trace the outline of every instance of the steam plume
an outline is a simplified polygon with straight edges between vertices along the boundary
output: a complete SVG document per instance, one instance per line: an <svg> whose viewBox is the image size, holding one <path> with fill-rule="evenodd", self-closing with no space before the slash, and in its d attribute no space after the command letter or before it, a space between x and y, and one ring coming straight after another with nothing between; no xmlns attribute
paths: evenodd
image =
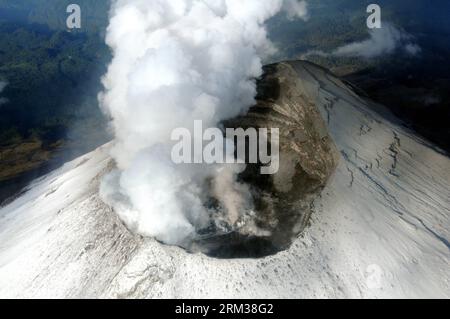
<svg viewBox="0 0 450 319"><path fill-rule="evenodd" d="M399 52L403 52L412 57L418 56L422 50L420 46L414 42L414 37L403 30L396 27L392 24L384 21L382 29L374 29L369 31L369 38L362 41L354 42L341 46L331 52L327 52L319 50L311 50L302 55L302 59L312 55L326 57L334 56L345 57L356 57L368 59L374 58Z"/></svg>
<svg viewBox="0 0 450 319"><path fill-rule="evenodd" d="M389 23L385 23L381 29L375 29L370 31L370 38L360 42L355 42L341 47L335 50L332 54L339 56L358 56L366 58L372 58L387 54L391 54L400 47L404 47L406 52L411 55L417 55L420 51L420 47L418 45L411 42L412 36L401 30Z"/></svg>
<svg viewBox="0 0 450 319"><path fill-rule="evenodd" d="M112 150L112 157L117 161L118 170L106 177L102 184L101 197L113 207L127 225L140 234L153 237L170 244L181 244L195 236L197 229L207 226L211 213L204 205L208 188L213 188L232 223L238 218L239 208L250 209L248 189L236 182L236 176L244 167L225 165L175 165L171 160L170 155L172 130L179 127L193 129L194 120L203 120L203 127L215 127L223 120L232 118L244 112L254 104L256 89L254 79L262 74L261 56L273 53L275 49L268 39L263 23L284 8L282 0L118 0L113 3L106 41L113 51L113 59L103 80L105 90L100 96L102 108L112 118L111 125L115 135L115 144ZM296 10L296 15L306 15L306 10Z"/></svg>

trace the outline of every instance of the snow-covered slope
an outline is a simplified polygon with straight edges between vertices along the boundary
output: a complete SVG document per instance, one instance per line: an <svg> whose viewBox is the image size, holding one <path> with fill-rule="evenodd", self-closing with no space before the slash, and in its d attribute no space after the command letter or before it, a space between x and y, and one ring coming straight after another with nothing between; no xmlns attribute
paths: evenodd
<svg viewBox="0 0 450 319"><path fill-rule="evenodd" d="M11 204L0 209L0 297L138 297L255 298L276 297L297 298L320 297L450 297L450 159L426 144L396 123L370 110L369 105L339 80L320 68L304 62L291 62L299 74L303 91L318 104L328 124L330 133L342 155L339 167L320 199L316 200L312 224L289 250L264 259L232 260L212 259L200 254L189 254L178 248L164 246L151 239L145 239L129 233L111 210L102 203L97 194L100 177L111 167L107 145L68 164L30 186L28 191Z"/></svg>

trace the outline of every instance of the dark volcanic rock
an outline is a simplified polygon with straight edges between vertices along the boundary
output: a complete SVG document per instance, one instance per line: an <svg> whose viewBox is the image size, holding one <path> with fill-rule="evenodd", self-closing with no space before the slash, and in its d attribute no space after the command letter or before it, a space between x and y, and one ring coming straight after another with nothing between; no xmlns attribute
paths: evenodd
<svg viewBox="0 0 450 319"><path fill-rule="evenodd" d="M339 157L333 142L328 134L326 126L316 106L307 98L297 73L289 62L265 66L265 74L258 82L257 104L244 116L226 122L224 127L235 128L280 128L280 169L276 175L260 175L260 164L250 164L240 176L241 181L251 185L255 204L256 215L254 221L258 228L271 232L269 236L258 236L236 232L211 239L202 243L208 248L210 254L219 257L254 257L272 254L289 247L293 239L301 233L308 224L314 199L318 196L335 170Z"/></svg>

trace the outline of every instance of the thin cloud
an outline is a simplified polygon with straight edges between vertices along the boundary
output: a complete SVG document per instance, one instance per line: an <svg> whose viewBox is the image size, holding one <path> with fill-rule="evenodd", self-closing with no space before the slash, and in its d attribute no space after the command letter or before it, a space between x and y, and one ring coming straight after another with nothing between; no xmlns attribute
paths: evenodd
<svg viewBox="0 0 450 319"><path fill-rule="evenodd" d="M0 81L0 94L4 93L3 92L3 91L8 84L6 81ZM0 106L8 102L8 100L0 95Z"/></svg>
<svg viewBox="0 0 450 319"><path fill-rule="evenodd" d="M302 0L303 1L293 0L285 0L283 4L283 9L286 13L289 20L295 20L296 18L300 18L304 20L308 20L308 5L306 1Z"/></svg>
<svg viewBox="0 0 450 319"><path fill-rule="evenodd" d="M420 46L416 44L412 43L410 43L405 46L405 51L410 55L415 56L421 53L422 50Z"/></svg>
<svg viewBox="0 0 450 319"><path fill-rule="evenodd" d="M413 56L418 54L421 50L419 46L412 42L414 37L390 24L385 23L381 29L374 29L370 31L370 38L367 39L360 42L356 42L340 47L331 53L332 55L339 56L352 56L367 58L372 58L394 53L399 49L403 48L405 52Z"/></svg>

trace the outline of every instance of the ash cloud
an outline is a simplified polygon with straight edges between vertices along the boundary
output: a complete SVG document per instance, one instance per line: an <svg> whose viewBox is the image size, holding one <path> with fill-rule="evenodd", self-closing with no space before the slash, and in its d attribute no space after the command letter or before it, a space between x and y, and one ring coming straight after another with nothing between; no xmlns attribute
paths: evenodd
<svg viewBox="0 0 450 319"><path fill-rule="evenodd" d="M111 153L117 164L117 170L105 178L100 189L101 196L106 203L112 206L129 228L142 235L154 237L168 244L183 245L196 236L197 230L207 226L211 221L211 216L218 213L205 205L209 193L215 194L225 217L231 225L253 207L248 188L236 181L236 175L245 168L241 165L175 165L170 158L172 144L171 133L175 128L186 128L193 131L194 120L203 120L203 127L217 127L220 122L246 112L255 102L256 88L255 79L262 74L261 58L274 53L276 49L268 39L264 23L279 12L293 6L297 9L290 13L291 17L306 17L306 8L301 2L296 8L293 0L284 5L282 0L151 0L117 0L113 3L106 41L113 52L113 59L103 80L104 90L99 97L102 109L112 120L110 125L115 137Z"/></svg>

